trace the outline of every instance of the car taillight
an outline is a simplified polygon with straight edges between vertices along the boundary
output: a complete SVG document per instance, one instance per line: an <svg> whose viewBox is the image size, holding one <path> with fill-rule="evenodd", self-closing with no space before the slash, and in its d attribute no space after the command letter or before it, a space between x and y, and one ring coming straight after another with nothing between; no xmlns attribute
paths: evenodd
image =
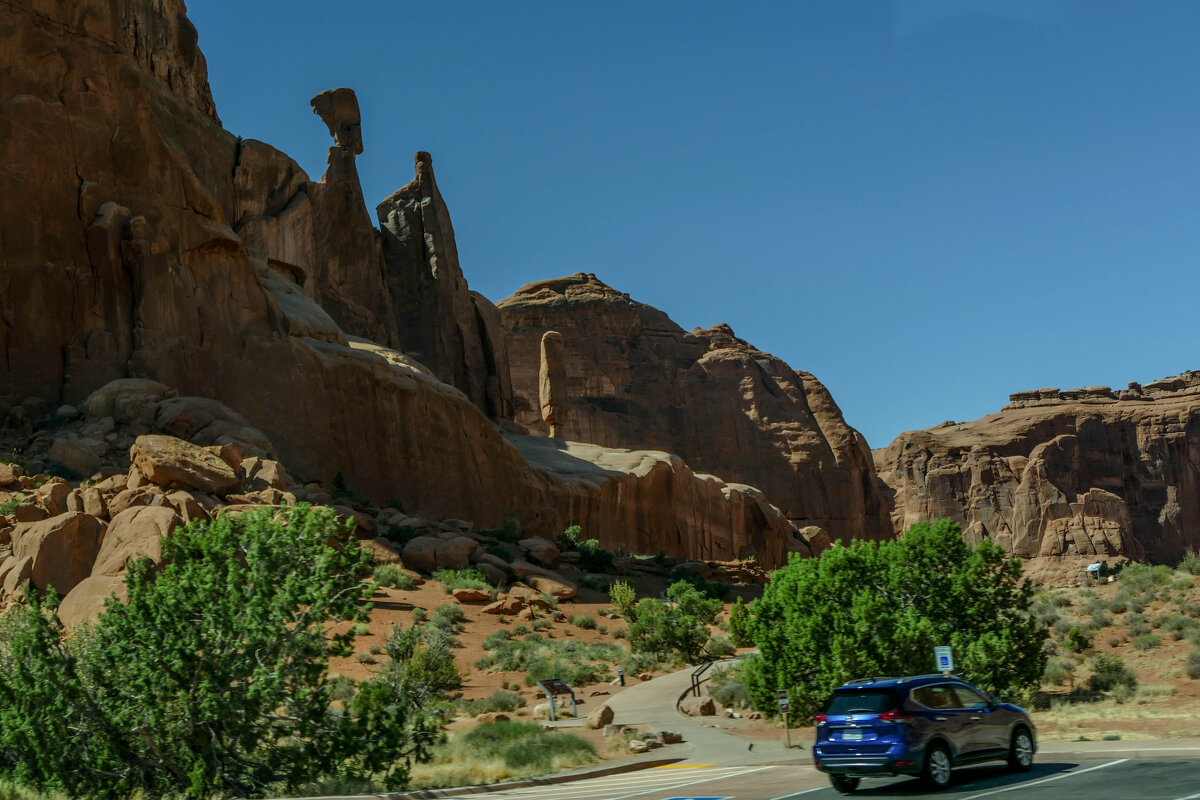
<svg viewBox="0 0 1200 800"><path fill-rule="evenodd" d="M826 715L819 713L812 716L812 721L814 725L825 723L827 719Z"/></svg>
<svg viewBox="0 0 1200 800"><path fill-rule="evenodd" d="M897 710L891 710L880 715L879 719L882 721L891 722L904 722L914 720L913 716Z"/></svg>

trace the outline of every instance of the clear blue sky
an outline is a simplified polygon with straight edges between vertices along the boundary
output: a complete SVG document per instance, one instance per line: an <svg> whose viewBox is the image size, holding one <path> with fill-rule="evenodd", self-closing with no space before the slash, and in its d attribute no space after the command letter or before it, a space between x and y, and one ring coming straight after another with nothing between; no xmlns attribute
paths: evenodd
<svg viewBox="0 0 1200 800"><path fill-rule="evenodd" d="M739 336L820 378L873 447L884 447L901 431L982 416L1003 406L1010 391L1145 381L1200 366L1196 317L1200 287L1200 2L1157 0L1153 3L1058 0L945 0L734 2L349 2L192 0L189 10L207 57L214 96L227 129L283 149L319 179L330 139L307 102L318 91L347 85L360 97L365 147L359 166L369 207L412 178L412 152L428 149L454 219L462 265L471 287L498 301L526 282L583 271L666 311L685 329L727 321Z"/></svg>

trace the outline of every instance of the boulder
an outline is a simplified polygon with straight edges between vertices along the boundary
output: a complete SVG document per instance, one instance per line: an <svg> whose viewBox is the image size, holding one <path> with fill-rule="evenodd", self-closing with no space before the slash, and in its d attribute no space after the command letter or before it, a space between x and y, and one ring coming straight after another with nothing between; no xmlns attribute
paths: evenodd
<svg viewBox="0 0 1200 800"><path fill-rule="evenodd" d="M496 601L486 606L482 610L483 613L498 615L515 615L525 608L525 603L521 598L510 596L503 596Z"/></svg>
<svg viewBox="0 0 1200 800"><path fill-rule="evenodd" d="M32 559L31 583L39 590L52 586L63 597L85 578L89 576L105 533L105 523L82 513L65 513L42 521L18 525L12 533L14 557Z"/></svg>
<svg viewBox="0 0 1200 800"><path fill-rule="evenodd" d="M459 536L446 541L442 541L438 546L436 554L438 568L455 569L464 569L470 565L470 557L478 547L478 543L474 539Z"/></svg>
<svg viewBox="0 0 1200 800"><path fill-rule="evenodd" d="M530 558L537 564L547 569L553 569L558 566L560 551L554 544L542 537L531 537L519 540L519 545L527 550Z"/></svg>
<svg viewBox="0 0 1200 800"><path fill-rule="evenodd" d="M478 562L474 566L485 575L490 585L497 587L503 586L508 580L508 576L506 572L490 563L486 562Z"/></svg>
<svg viewBox="0 0 1200 800"><path fill-rule="evenodd" d="M452 591L452 595L456 601L464 603L482 603L491 601L491 595L489 592L472 588L457 588Z"/></svg>
<svg viewBox="0 0 1200 800"><path fill-rule="evenodd" d="M541 576L530 576L527 580L532 587L539 592L561 599L569 599L575 597L577 593L577 587L564 579L553 579Z"/></svg>
<svg viewBox="0 0 1200 800"><path fill-rule="evenodd" d="M10 555L0 566L0 596L10 596L21 586L27 584L32 576L34 560L28 556L18 558Z"/></svg>
<svg viewBox="0 0 1200 800"><path fill-rule="evenodd" d="M715 704L711 697L705 696L698 697L690 696L683 699L679 705L679 710L684 714L688 716L711 716L715 715Z"/></svg>
<svg viewBox="0 0 1200 800"><path fill-rule="evenodd" d="M49 450L48 457L52 463L72 474L79 476L87 476L95 472L101 466L101 459L94 449L87 444L88 440L73 439L60 436L53 441Z"/></svg>
<svg viewBox="0 0 1200 800"><path fill-rule="evenodd" d="M84 409L88 417L96 419L111 418L120 423L140 422L146 424L153 423L160 403L169 391L169 387L159 382L144 379L128 378L111 381L98 389L88 396L84 404Z"/></svg>
<svg viewBox="0 0 1200 800"><path fill-rule="evenodd" d="M646 752L650 749L650 745L642 739L631 739L628 746L631 753L641 753Z"/></svg>
<svg viewBox="0 0 1200 800"><path fill-rule="evenodd" d="M281 491L287 491L290 482L286 471L278 461L253 456L240 461L245 477L243 486L248 491L256 491L271 488Z"/></svg>
<svg viewBox="0 0 1200 800"><path fill-rule="evenodd" d="M360 540L359 545L369 553L370 559L373 564L402 564L402 559L400 553L390 541L382 537Z"/></svg>
<svg viewBox="0 0 1200 800"><path fill-rule="evenodd" d="M196 497L200 493L181 490L166 494L166 499L169 504L180 516L184 523L189 523L196 520L206 521L211 518L208 508Z"/></svg>
<svg viewBox="0 0 1200 800"><path fill-rule="evenodd" d="M156 565L161 563L161 539L171 534L183 521L173 508L168 506L135 506L113 516L91 571L91 575L115 577L124 574L127 562L134 558L149 557Z"/></svg>
<svg viewBox="0 0 1200 800"><path fill-rule="evenodd" d="M0 490L18 484L20 478L24 473L23 468L18 465L5 462L0 462Z"/></svg>
<svg viewBox="0 0 1200 800"><path fill-rule="evenodd" d="M145 487L125 489L114 496L107 503L109 514L115 516L132 507L150 505L163 496L161 490L156 486L143 486Z"/></svg>
<svg viewBox="0 0 1200 800"><path fill-rule="evenodd" d="M424 536L417 536L406 543L402 552L402 560L409 568L426 573L432 573L438 568L437 555L437 549L442 544L442 540L434 537Z"/></svg>
<svg viewBox="0 0 1200 800"><path fill-rule="evenodd" d="M74 628L85 622L92 620L104 609L105 602L111 595L123 602L129 599L123 576L95 575L85 579L67 594L59 608L59 617L66 628Z"/></svg>
<svg viewBox="0 0 1200 800"><path fill-rule="evenodd" d="M667 745L681 743L683 742L683 738L680 733L672 731L660 731L658 736L662 743Z"/></svg>
<svg viewBox="0 0 1200 800"><path fill-rule="evenodd" d="M12 516L16 522L34 522L48 518L48 513L42 508L30 502L24 502L14 508Z"/></svg>
<svg viewBox="0 0 1200 800"><path fill-rule="evenodd" d="M70 486L60 478L53 478L35 490L35 496L37 501L47 513L51 517L67 512L67 499L71 492Z"/></svg>
<svg viewBox="0 0 1200 800"><path fill-rule="evenodd" d="M144 435L137 438L130 452L130 458L148 480L160 486L171 488L195 489L222 496L238 488L240 484L240 478L227 463L203 448L173 437L161 435Z"/></svg>
<svg viewBox="0 0 1200 800"><path fill-rule="evenodd" d="M591 711L588 715L586 722L587 727L591 729L600 729L613 723L614 713L610 705L604 704Z"/></svg>

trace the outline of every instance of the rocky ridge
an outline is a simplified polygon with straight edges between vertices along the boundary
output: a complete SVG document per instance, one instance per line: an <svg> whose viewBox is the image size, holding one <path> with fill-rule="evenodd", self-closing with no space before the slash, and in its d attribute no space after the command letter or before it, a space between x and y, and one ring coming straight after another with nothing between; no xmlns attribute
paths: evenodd
<svg viewBox="0 0 1200 800"><path fill-rule="evenodd" d="M679 454L690 466L758 487L795 525L820 527L835 539L891 537L887 506L864 438L847 424L827 389L815 378L740 340L726 324L686 332L660 310L635 301L590 274L580 274L528 284L498 303L506 331L516 405L515 421L536 435L549 433L541 415L547 397L539 385L541 340L550 330L561 334L566 409L559 434L566 439L618 447L650 447Z"/></svg>
<svg viewBox="0 0 1200 800"><path fill-rule="evenodd" d="M1004 410L972 422L946 423L927 430L905 433L875 455L880 476L894 492L893 524L897 534L916 521L947 518L960 522L969 541L991 539L1007 551L1027 559L1067 560L1071 563L1105 557L1145 558L1174 564L1188 548L1200 549L1200 372L1191 372L1114 392L1104 386L1062 391L1056 388L1014 393Z"/></svg>

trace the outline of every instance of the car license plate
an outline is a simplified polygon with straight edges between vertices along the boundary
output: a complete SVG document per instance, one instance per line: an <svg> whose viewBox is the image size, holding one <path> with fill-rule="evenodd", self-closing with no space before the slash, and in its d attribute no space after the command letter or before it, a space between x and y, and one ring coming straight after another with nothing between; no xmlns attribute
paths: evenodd
<svg viewBox="0 0 1200 800"><path fill-rule="evenodd" d="M863 737L862 731L858 730L847 730L842 732L842 736L841 737L843 741L862 741Z"/></svg>

